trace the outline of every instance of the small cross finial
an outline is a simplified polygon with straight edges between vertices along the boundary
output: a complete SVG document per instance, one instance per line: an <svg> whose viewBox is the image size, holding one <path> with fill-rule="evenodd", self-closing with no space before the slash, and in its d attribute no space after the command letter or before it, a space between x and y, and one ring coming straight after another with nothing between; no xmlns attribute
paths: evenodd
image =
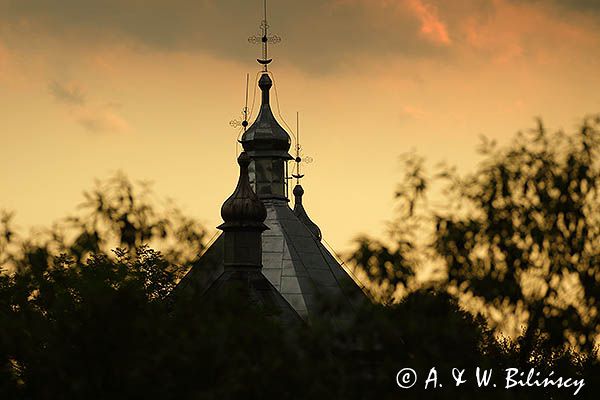
<svg viewBox="0 0 600 400"><path fill-rule="evenodd" d="M296 156L294 160L296 164L296 173L291 176L296 179L296 184L299 185L300 183L300 179L304 177L304 174L301 174L301 163L309 164L313 162L313 158L308 156L302 156L302 147L300 144L299 121L299 114L297 111L296 126Z"/></svg>
<svg viewBox="0 0 600 400"><path fill-rule="evenodd" d="M248 38L248 42L255 44L262 43L262 59L257 59L259 64L263 65L265 73L268 71L267 65L273 60L268 58L268 43L274 44L278 43L282 40L279 36L275 35L269 35L268 31L269 27L267 16L267 0L264 0L264 18L261 23L260 27L261 31L261 35L254 35Z"/></svg>
<svg viewBox="0 0 600 400"><path fill-rule="evenodd" d="M247 74L246 79L245 105L243 109L242 108L241 120L239 119L235 119L231 120L229 124L233 127L236 128L243 127L243 131L245 132L248 125L248 94L249 78L249 74Z"/></svg>

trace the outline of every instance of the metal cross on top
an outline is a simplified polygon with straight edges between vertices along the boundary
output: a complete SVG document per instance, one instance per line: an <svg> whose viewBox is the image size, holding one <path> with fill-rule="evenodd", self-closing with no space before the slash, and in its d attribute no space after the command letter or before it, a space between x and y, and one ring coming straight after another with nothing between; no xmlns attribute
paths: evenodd
<svg viewBox="0 0 600 400"><path fill-rule="evenodd" d="M269 27L267 20L267 0L264 0L264 18L261 23L260 27L261 31L261 35L255 35L248 38L248 42L255 44L262 43L262 59L257 59L258 63L264 66L265 73L268 69L267 66L273 60L268 58L268 43L275 44L281 42L281 37L274 35L269 35L268 31Z"/></svg>
<svg viewBox="0 0 600 400"><path fill-rule="evenodd" d="M299 113L297 113L296 126L296 156L294 160L296 164L296 173L291 176L296 179L296 184L300 184L300 179L305 176L301 173L301 163L309 164L313 162L313 158L309 156L304 156L302 151L302 147L300 144L299 119Z"/></svg>
<svg viewBox="0 0 600 400"><path fill-rule="evenodd" d="M229 124L236 129L240 127L243 127L244 132L245 132L248 125L248 116L249 118L248 111L249 113L248 106L248 92L249 78L249 74L247 74L246 79L245 107L242 109L241 118L239 119L235 119L231 120Z"/></svg>

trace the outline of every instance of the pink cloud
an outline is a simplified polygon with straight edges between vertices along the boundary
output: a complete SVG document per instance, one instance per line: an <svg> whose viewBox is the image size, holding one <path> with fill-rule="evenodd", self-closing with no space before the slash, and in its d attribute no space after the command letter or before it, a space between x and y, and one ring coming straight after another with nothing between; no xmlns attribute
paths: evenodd
<svg viewBox="0 0 600 400"><path fill-rule="evenodd" d="M406 105L401 108L401 115L403 116L412 118L416 119L420 119L425 117L429 114L421 108L409 105Z"/></svg>
<svg viewBox="0 0 600 400"><path fill-rule="evenodd" d="M419 20L421 24L419 33L429 40L437 44L445 45L449 45L451 42L447 29L446 24L441 20L437 14L437 10L433 5L427 4L422 0L406 0L406 3L409 9Z"/></svg>

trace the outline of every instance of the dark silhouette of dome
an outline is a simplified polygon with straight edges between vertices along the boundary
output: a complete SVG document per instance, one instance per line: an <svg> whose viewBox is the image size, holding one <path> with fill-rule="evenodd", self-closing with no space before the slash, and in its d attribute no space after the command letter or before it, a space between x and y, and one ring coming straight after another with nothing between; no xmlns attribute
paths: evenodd
<svg viewBox="0 0 600 400"><path fill-rule="evenodd" d="M224 229L238 227L248 227L267 228L264 224L267 214L266 208L251 187L248 176L248 167L250 163L250 158L246 152L242 152L238 158L238 163L240 167L240 174L237 186L233 193L223 204L221 208L221 215L224 222L219 228Z"/></svg>
<svg viewBox="0 0 600 400"><path fill-rule="evenodd" d="M272 81L268 73L263 73L259 81L259 86L262 92L262 102L260 111L255 121L247 130L242 137L241 141L245 151L251 156L263 155L268 156L278 156L287 159L291 159L288 153L291 144L291 140L289 135L280 125L275 118L270 107L269 91L272 86Z"/></svg>

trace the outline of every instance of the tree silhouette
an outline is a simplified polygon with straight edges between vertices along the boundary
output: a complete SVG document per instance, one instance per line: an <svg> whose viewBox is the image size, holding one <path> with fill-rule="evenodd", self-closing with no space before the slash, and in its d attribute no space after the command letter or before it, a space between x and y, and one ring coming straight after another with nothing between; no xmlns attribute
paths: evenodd
<svg viewBox="0 0 600 400"><path fill-rule="evenodd" d="M586 120L576 135L568 136L561 132L550 136L540 122L535 130L518 136L510 148L497 150L492 145L482 149L485 160L475 173L463 179L451 175L453 193L462 199L464 208L469 212L461 216L436 214L436 230L435 251L447 262L449 282L484 299L486 303L503 302L515 308L521 304L527 313L527 329L522 339L523 353L529 353L536 332L547 335L552 344L558 346L568 343L587 351L591 350L599 333L598 304L600 289L600 217L598 205L598 191L600 187L600 172L597 160L600 149L600 118Z"/></svg>
<svg viewBox="0 0 600 400"><path fill-rule="evenodd" d="M415 368L423 380L432 365L447 373L455 367L477 368L535 367L537 371L587 380L580 398L593 398L600 365L589 341L597 325L598 232L596 143L598 120L592 120L576 136L548 136L543 128L522 136L506 149L484 145L484 161L475 173L462 178L450 169L429 179L422 158L409 156L404 181L398 188L399 216L389 228L389 240L375 242L364 236L354 257L380 289L382 304L364 304L349 321L339 326L334 307L324 316L292 328L282 326L242 297L231 295L209 302L196 298L178 300L171 295L183 267L202 250L205 234L200 225L173 208L157 209L149 194L120 175L100 183L87 195L81 212L40 235L23 238L15 232L9 212L0 217L0 263L11 267L0 274L0 398L272 398L425 398L481 398L483 391L475 386L453 388L446 384L443 391L400 390L393 379L401 367ZM524 304L529 312L530 327L518 342L497 339L481 315L474 315L461 308L456 293L473 293L488 304ZM486 398L572 398L572 392L538 387L504 391L499 388L484 391ZM447 279L435 285L437 290L419 288L415 272L443 260ZM433 178L447 181L448 208L428 209L427 194ZM574 353L562 344L578 335L585 337L578 345L586 353ZM390 302L398 285L406 292L400 302ZM423 228L431 240L418 241ZM151 249L147 244L158 245L165 253ZM578 302L568 303L573 292Z"/></svg>
<svg viewBox="0 0 600 400"><path fill-rule="evenodd" d="M282 326L240 296L224 296L209 302L196 298L178 300L170 295L178 279L181 253L174 251L167 257L143 244L155 240L169 249L169 238L177 239L180 225L138 198L139 193L121 179L106 184L116 190L107 194L102 185L88 196L84 214L35 238L20 238L14 231L9 214L1 219L0 259L14 267L0 275L0 398L50 398L76 399L87 398L300 398L402 398L417 399L432 395L438 398L481 398L481 390L474 386L424 393L422 387L402 392L393 380L400 367L413 367L424 377L431 366L447 372L456 367L500 368L519 365L573 377L584 377L590 385L599 370L596 355L582 356L547 346L548 339L533 332L531 358L519 359L519 346L510 341L498 342L484 320L460 308L457 300L444 291L414 290L396 304L365 304L351 320L339 327L335 307L328 309L327 316L291 328ZM374 274L379 265L387 268L403 262L414 262L410 271L390 274L379 280L392 282L419 267L420 258L404 258L403 253L420 249L410 244L391 258L372 258ZM541 395L570 398L572 393L538 388L510 391L486 390L486 398L529 398ZM423 223L416 204L408 209L413 224ZM415 239L407 229L390 230L395 238ZM195 252L203 231L192 228L191 245ZM111 242L129 246L108 251ZM579 398L594 393L586 390ZM393 248L379 248L380 254ZM422 197L424 190L412 191ZM411 289L409 277L406 288Z"/></svg>
<svg viewBox="0 0 600 400"><path fill-rule="evenodd" d="M125 249L132 257L139 250L148 245L160 250L163 257L174 268L184 269L201 254L206 243L206 231L198 221L185 215L171 202L163 206L155 198L148 183L134 183L122 173L117 173L107 179L97 181L94 189L84 192L85 201L80 204L78 212L56 223L50 228L21 239L11 222L15 214L4 211L0 220L0 243L1 265L5 268L21 268L32 264L22 254L43 259L50 263L50 255L54 253L62 253L78 261L84 262L90 255L101 253L112 256L111 249L118 248Z"/></svg>
<svg viewBox="0 0 600 400"><path fill-rule="evenodd" d="M413 216L417 215L425 233L430 233L432 240L421 245L413 240L409 245L392 236L397 245L384 248L371 244L369 239L361 238L351 258L358 266L373 274L383 270L386 276L396 276L394 283L401 283L412 275L416 266L403 260L410 260L415 249L432 264L442 262L447 274L443 286L459 297L465 294L475 296L488 307L502 308L512 313L522 311L526 317L527 327L520 340L521 356L527 358L541 334L545 344L557 348L567 345L592 353L599 331L600 269L600 218L598 196L600 185L599 153L600 149L600 116L585 119L579 130L573 136L563 133L549 134L540 121L535 129L518 135L507 147L501 148L486 140L480 149L483 160L474 172L462 177L447 166L437 175L430 176L424 173L422 159L415 157L409 158L405 176L397 195L403 205L400 216L395 222L398 231L405 231ZM427 207L427 189L436 179L445 182L444 206ZM394 269L388 264L393 259Z"/></svg>
<svg viewBox="0 0 600 400"><path fill-rule="evenodd" d="M419 236L426 234L427 222L431 218L419 207L426 196L428 185L428 178L424 166L424 159L412 153L402 155L401 160L404 166L404 174L395 194L397 201L397 216L392 222L388 223L387 238L375 238L364 235L359 236L355 241L356 246L348 258L350 262L366 273L369 280L373 297L384 304L392 303L408 293L419 288L415 278L416 273L427 260L427 256L431 257L431 251L418 240Z"/></svg>

